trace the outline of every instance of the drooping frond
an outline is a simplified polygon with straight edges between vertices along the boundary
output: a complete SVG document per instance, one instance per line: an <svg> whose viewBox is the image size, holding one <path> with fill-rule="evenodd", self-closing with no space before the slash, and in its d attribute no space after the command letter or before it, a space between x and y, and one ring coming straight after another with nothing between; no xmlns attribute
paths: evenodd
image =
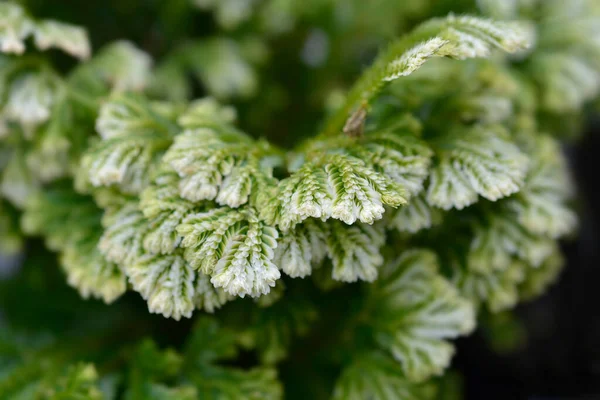
<svg viewBox="0 0 600 400"><path fill-rule="evenodd" d="M111 303L123 294L127 288L125 275L121 269L115 264L106 260L103 256L97 249L99 235L96 235L76 241L64 249L60 260L67 275L67 282L78 290L83 298L95 297L103 299L107 303Z"/></svg>
<svg viewBox="0 0 600 400"><path fill-rule="evenodd" d="M359 79L348 95L344 104L329 121L324 132L325 135L334 135L340 132L346 120L358 109L371 101L383 88L389 82L412 73L418 69L428 60L433 57L449 57L459 59L489 56L492 48L497 47L509 52L514 52L528 47L531 34L522 26L512 23L495 22L490 20L469 16L451 16L444 19L436 19L425 23L403 38L392 44Z"/></svg>

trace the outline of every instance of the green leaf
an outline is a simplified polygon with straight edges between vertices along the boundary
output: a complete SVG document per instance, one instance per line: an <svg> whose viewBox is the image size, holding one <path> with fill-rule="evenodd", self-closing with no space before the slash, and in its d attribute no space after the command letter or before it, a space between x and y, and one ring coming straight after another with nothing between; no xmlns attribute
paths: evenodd
<svg viewBox="0 0 600 400"><path fill-rule="evenodd" d="M195 389L188 385L176 387L168 386L163 382L165 382L179 376L183 365L183 358L173 350L169 349L163 351L159 349L153 341L146 339L139 344L132 357L131 365L129 367L128 383L124 396L125 400L140 400L144 399L159 400L171 400L180 399L184 400L197 398Z"/></svg>
<svg viewBox="0 0 600 400"><path fill-rule="evenodd" d="M554 241L545 237L533 234L519 224L515 215L501 208L494 213L485 216L485 220L477 222L474 228L473 237L468 255L468 268L478 271L484 272L495 269L502 270L507 268L511 265L513 258L517 257L534 267L539 266L554 250Z"/></svg>
<svg viewBox="0 0 600 400"><path fill-rule="evenodd" d="M99 235L95 234L94 236L75 242L63 250L60 260L63 268L67 274L67 281L70 286L75 287L83 298L88 298L91 296L103 299L105 303L112 303L126 291L127 287L125 275L117 265L106 260L97 248Z"/></svg>
<svg viewBox="0 0 600 400"><path fill-rule="evenodd" d="M411 381L421 382L435 375L441 375L448 366L455 349L447 340L471 333L475 326L475 312L470 302L460 297L454 287L438 273L437 259L434 253L422 250L406 251L399 259L387 263L381 270L380 278L370 288L368 300L371 308L368 314L374 330L375 339L378 345L390 352L401 365L405 375Z"/></svg>
<svg viewBox="0 0 600 400"><path fill-rule="evenodd" d="M378 175L366 167L363 161L356 159L352 159L341 155L333 157L325 167L333 192L331 216L348 224L352 224L358 219L362 222L369 224L382 217L384 204L396 207L406 202L405 198L401 195L402 191L383 176Z"/></svg>
<svg viewBox="0 0 600 400"><path fill-rule="evenodd" d="M93 364L80 363L69 368L64 376L58 378L54 388L50 389L43 394L42 398L50 400L74 399L97 400L103 400L104 397L98 386L98 374Z"/></svg>
<svg viewBox="0 0 600 400"><path fill-rule="evenodd" d="M336 221L327 224L329 230L326 234L327 256L332 259L333 269L332 275L333 279L345 282L354 282L360 280L371 282L377 278L379 268L383 263L383 257L379 251L385 242L385 233L382 225L371 226L362 224L348 226Z"/></svg>
<svg viewBox="0 0 600 400"><path fill-rule="evenodd" d="M145 250L150 253L169 254L173 252L179 245L181 237L176 230L186 214L194 210L198 211L199 207L195 204L180 198L177 185L179 180L178 176L174 172L161 169L157 173L153 181L140 195L140 202L139 207L142 211L144 215L149 221L149 232L146 233L143 240L143 245Z"/></svg>
<svg viewBox="0 0 600 400"><path fill-rule="evenodd" d="M92 297L101 298L107 303L111 303L126 291L126 279L122 271L113 263L106 260L98 249L98 245L101 232L101 212L90 198L74 193L70 188L60 188L39 193L28 200L21 222L22 229L29 234L43 235L47 245L50 249L61 252L60 259L62 267L67 275L67 281L71 287L75 287L84 298Z"/></svg>
<svg viewBox="0 0 600 400"><path fill-rule="evenodd" d="M422 190L423 183L427 176L432 152L425 143L416 138L412 132L407 132L405 124L373 132L358 138L339 135L328 140L312 140L301 149L306 159L299 160L305 163L292 173L290 177L279 182L278 187L261 211L263 218L270 222L276 223L284 232L308 218L319 218L323 220L330 218L339 219L351 225L357 221L370 224L383 217L384 205L395 207L405 204L410 194L415 194Z"/></svg>
<svg viewBox="0 0 600 400"><path fill-rule="evenodd" d="M48 123L36 132L33 148L28 151L26 158L28 169L42 182L47 183L69 175L76 161L78 147L72 135L81 126L77 126L73 116L75 112L65 92L60 91L56 94Z"/></svg>
<svg viewBox="0 0 600 400"><path fill-rule="evenodd" d="M442 19L434 19L422 24L406 36L391 44L385 52L379 56L370 68L363 74L350 91L343 106L330 118L322 135L327 136L337 135L341 130L344 124L358 109L367 105L378 95L388 82L411 74L422 66L425 62L433 57L448 57L459 59L489 56L492 48L497 47L509 52L514 52L528 47L531 34L521 25L512 23L498 22L470 16L457 16L451 15Z"/></svg>
<svg viewBox="0 0 600 400"><path fill-rule="evenodd" d="M129 202L123 206L105 213L102 222L104 229L102 236L99 241L98 248L108 260L123 266L130 265L144 254L143 243L143 238L149 226L141 211L139 211L137 203Z"/></svg>
<svg viewBox="0 0 600 400"><path fill-rule="evenodd" d="M148 185L151 167L157 163L165 150L170 146L176 127L166 116L161 115L158 109L139 96L127 95L118 95L101 107L99 117L96 123L96 128L102 139L89 149L83 157L80 165L86 171L89 180L95 187L117 185L124 193L137 194Z"/></svg>
<svg viewBox="0 0 600 400"><path fill-rule="evenodd" d="M0 171L2 174L0 184L0 192L4 198L17 208L23 208L30 197L34 195L38 190L38 184L27 167L23 148L17 148L12 153L4 169Z"/></svg>
<svg viewBox="0 0 600 400"><path fill-rule="evenodd" d="M182 317L190 318L195 307L194 300L195 291L194 282L196 274L190 265L183 259L182 255L176 253L171 255L146 255L138 259L126 268L127 275L135 290L139 292L148 303L148 308L151 313L159 313L166 317L171 317L178 320Z"/></svg>
<svg viewBox="0 0 600 400"><path fill-rule="evenodd" d="M344 368L341 375L336 383L333 396L334 400L361 400L365 399L378 400L433 400L435 395L435 387L430 384L416 384L404 377L402 369L399 364L389 357L379 352L371 352L358 357L349 365Z"/></svg>
<svg viewBox="0 0 600 400"><path fill-rule="evenodd" d="M331 217L332 193L327 173L323 168L311 163L306 163L297 171L293 173L291 177L281 180L278 185L277 192L271 196L266 207L261 209L261 216L271 223L276 224L284 231L288 231L297 224L310 217L324 219Z"/></svg>
<svg viewBox="0 0 600 400"><path fill-rule="evenodd" d="M383 217L384 205L395 207L406 203L406 192L403 187L384 174L376 171L362 160L351 156L339 154L325 155L319 164L307 163L289 178L282 180L279 184L278 193L272 196L262 215L269 221L277 223L284 231L310 217L323 219L334 218L353 225L357 220L369 224Z"/></svg>
<svg viewBox="0 0 600 400"><path fill-rule="evenodd" d="M258 193L273 180L272 171L274 165L278 164L276 152L265 142L256 142L246 135L238 131L225 120L229 118L227 109L220 111L214 116L206 114L215 109L214 102L207 100L193 106L189 113L181 117L180 122L186 129L182 134L175 137L175 141L164 157L164 162L172 166L182 179L179 185L181 197L194 202L205 200L215 200L218 204L236 208L249 202L253 193Z"/></svg>
<svg viewBox="0 0 600 400"><path fill-rule="evenodd" d="M256 297L269 293L270 289L280 277L280 272L272 262L277 244L278 233L276 229L259 220L252 208L234 209L223 207L204 212L188 215L177 229L184 238L181 245L186 248L185 255L187 261L195 268L201 268L203 272L211 275L211 282L215 287L222 288L231 295Z"/></svg>
<svg viewBox="0 0 600 400"><path fill-rule="evenodd" d="M406 189L411 195L415 195L422 191L424 182L428 175L433 152L424 142L411 134L394 130L369 133L352 149L356 156L371 164L376 171L381 172Z"/></svg>
<svg viewBox="0 0 600 400"><path fill-rule="evenodd" d="M535 268L530 268L526 271L524 280L520 283L519 290L520 296L522 300L527 301L534 299L544 293L548 288L552 284L557 280L564 266L565 261L558 248L558 246L555 246L554 251L541 265Z"/></svg>
<svg viewBox="0 0 600 400"><path fill-rule="evenodd" d="M462 209L476 202L479 195L489 200L494 201L517 192L523 186L528 166L528 159L509 138L506 132L498 126L476 126L476 127L451 133L441 139L437 145L438 161L432 170L427 196L428 203L446 210L453 208Z"/></svg>
<svg viewBox="0 0 600 400"><path fill-rule="evenodd" d="M586 1L573 5L558 1L544 2L539 10L525 10L533 15L537 21L538 37L536 51L527 59L526 72L537 87L541 109L564 116L569 113L577 113L585 103L597 97L600 90L600 48L598 44L598 34L597 25L600 18L600 10L595 1Z"/></svg>

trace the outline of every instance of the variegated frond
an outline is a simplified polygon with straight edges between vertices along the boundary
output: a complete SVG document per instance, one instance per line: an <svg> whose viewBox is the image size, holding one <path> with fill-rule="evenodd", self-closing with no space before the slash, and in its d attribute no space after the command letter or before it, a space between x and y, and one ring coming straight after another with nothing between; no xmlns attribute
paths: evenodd
<svg viewBox="0 0 600 400"><path fill-rule="evenodd" d="M281 238L275 251L274 263L284 272L288 275L294 278L303 278L311 274L313 266L318 266L324 259L327 253L327 248L326 239L328 232L327 226L317 221L307 220L302 223L297 225L291 230L285 233Z"/></svg>
<svg viewBox="0 0 600 400"><path fill-rule="evenodd" d="M469 334L475 327L475 309L470 302L460 297L455 287L438 273L437 257L433 252L424 250L410 250L395 260L385 264L377 281L370 287L367 302L370 306L368 314L374 329L375 340L382 349L389 351L400 364L405 375L411 381L423 381L434 375L441 375L448 366L454 352L454 347L446 340Z"/></svg>
<svg viewBox="0 0 600 400"><path fill-rule="evenodd" d="M436 155L436 161L431 171L429 187L427 193L427 199L430 204L446 210L453 208L462 209L478 201L479 196L494 201L515 193L523 187L529 164L528 158L509 137L508 133L501 126L493 125L459 129L448 134L435 143Z"/></svg>
<svg viewBox="0 0 600 400"><path fill-rule="evenodd" d="M205 212L188 214L176 230L183 238L181 245L185 250L185 258L192 266L211 276L211 283L218 288L222 288L231 295L257 297L268 293L280 277L280 273L276 265L272 262L279 232L259 219L255 210L248 206L235 209L227 207L215 208Z"/></svg>
<svg viewBox="0 0 600 400"><path fill-rule="evenodd" d="M179 186L181 197L193 202L208 200L215 200L218 204L236 208L248 203L252 198L275 183L272 173L274 167L282 163L279 152L264 141L256 141L238 130L230 123L234 115L229 108L216 109L213 101L208 100L193 105L188 112L180 118L180 123L186 130L175 138L174 142L165 155L163 161L171 166L178 174L181 179Z"/></svg>
<svg viewBox="0 0 600 400"><path fill-rule="evenodd" d="M116 96L102 106L99 117L96 123L96 128L102 139L90 148L83 157L81 163L81 168L87 171L88 180L96 187L115 185L125 193L138 194L147 186L150 180L150 173L153 166L160 162L162 155L171 144L174 136L178 130L176 123L169 119L170 115L165 115L162 108L149 102L140 96L129 94Z"/></svg>
<svg viewBox="0 0 600 400"><path fill-rule="evenodd" d="M322 141L315 140L301 150L305 153L305 163L288 177L280 181L277 188L277 194L272 197L261 211L264 218L271 223L276 223L284 232L308 218L318 218L324 220L332 218L351 224L357 221L370 224L382 218L385 211L384 206L396 207L406 204L409 197L421 191L428 173L432 152L426 144L409 132L389 130L368 133L359 138L340 136Z"/></svg>

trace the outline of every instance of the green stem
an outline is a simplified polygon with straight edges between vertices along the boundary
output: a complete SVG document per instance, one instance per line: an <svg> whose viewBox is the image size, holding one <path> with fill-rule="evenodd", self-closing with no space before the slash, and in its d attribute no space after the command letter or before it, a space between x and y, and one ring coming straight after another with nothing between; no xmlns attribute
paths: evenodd
<svg viewBox="0 0 600 400"><path fill-rule="evenodd" d="M442 21L435 23L427 23L418 27L415 31L391 44L359 78L349 92L344 105L333 115L327 120L324 130L317 136L322 137L332 136L340 133L349 117L360 107L367 107L371 102L383 89L388 83L384 79L388 65L403 54L413 46L434 36L439 32L443 22Z"/></svg>

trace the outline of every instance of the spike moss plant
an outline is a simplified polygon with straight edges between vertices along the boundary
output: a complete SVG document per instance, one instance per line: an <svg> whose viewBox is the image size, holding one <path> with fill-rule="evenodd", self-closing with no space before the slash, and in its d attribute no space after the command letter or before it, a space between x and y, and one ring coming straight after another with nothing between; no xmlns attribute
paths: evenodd
<svg viewBox="0 0 600 400"><path fill-rule="evenodd" d="M559 141L576 137L587 105L600 93L600 8L596 0L543 0L379 1L376 7L361 1L182 0L151 6L127 0L121 12L102 2L90 1L90 14L121 16L130 7L131 27L114 35L79 6L0 1L0 252L6 256L24 254L18 275L0 282L0 398L5 399L327 399L459 399L459 378L451 369L455 338L471 334L478 325L546 291L563 267L558 241L576 231L577 217L572 207L573 189ZM132 40L107 41L103 37L132 32ZM150 27L139 14L153 15ZM86 28L50 18L81 22ZM170 334L159 327L168 326L181 335Z"/></svg>

